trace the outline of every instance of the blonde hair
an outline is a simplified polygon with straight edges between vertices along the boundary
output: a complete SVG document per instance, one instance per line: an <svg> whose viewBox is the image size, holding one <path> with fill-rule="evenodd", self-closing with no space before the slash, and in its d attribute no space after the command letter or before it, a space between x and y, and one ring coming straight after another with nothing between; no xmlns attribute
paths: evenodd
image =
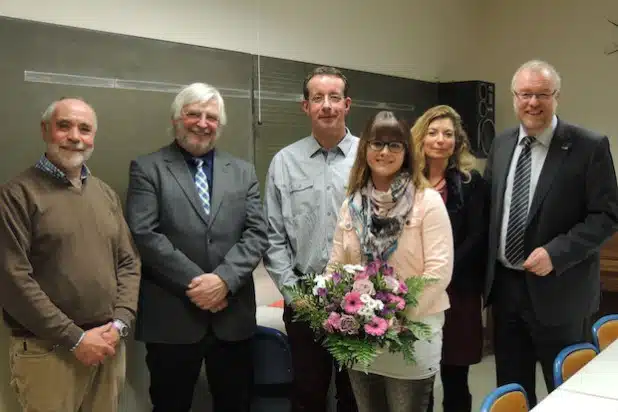
<svg viewBox="0 0 618 412"><path fill-rule="evenodd" d="M404 160L400 171L405 171L410 174L412 182L417 189L421 189L429 186L428 182L423 174L424 162L424 157L420 155L415 149L409 127L406 122L396 117L395 114L389 111L381 111L370 118L365 127L361 135L356 158L350 173L347 194L351 195L358 191L366 185L371 175L371 171L367 162L367 152L370 141L377 138L386 137L393 138L406 144L405 145Z"/></svg>
<svg viewBox="0 0 618 412"><path fill-rule="evenodd" d="M450 119L453 123L455 135L455 146L454 151L449 159L447 169L456 169L464 175L466 181L470 180L471 176L470 172L474 168L475 160L469 149L469 141L466 133L463 127L461 117L452 107L445 105L438 105L429 109L418 118L411 130L412 137L415 145L415 150L422 154L422 157L425 161L425 156L423 146L430 124L436 120L446 118ZM428 169L424 160L423 175L428 178Z"/></svg>

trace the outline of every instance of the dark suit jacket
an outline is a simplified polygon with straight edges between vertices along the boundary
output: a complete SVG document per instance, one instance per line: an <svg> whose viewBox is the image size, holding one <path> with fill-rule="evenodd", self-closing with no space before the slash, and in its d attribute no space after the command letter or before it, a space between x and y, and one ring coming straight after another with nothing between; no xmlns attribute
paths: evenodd
<svg viewBox="0 0 618 412"><path fill-rule="evenodd" d="M473 293L478 296L483 292L487 258L487 219L488 215L487 208L487 185L478 171L472 169L470 180L466 181L464 176L456 170L449 170L446 176L447 190L447 200L446 204L453 231L454 248L455 252L453 274L448 292Z"/></svg>
<svg viewBox="0 0 618 412"><path fill-rule="evenodd" d="M617 230L618 216L618 193L613 162L607 137L559 120L531 202L526 228L524 244L526 257L537 247L545 247L555 268L551 273L543 277L528 273L524 273L533 308L538 320L543 324L558 325L593 314L598 308L600 296L600 247ZM493 285L501 230L506 179L518 136L518 127L502 133L495 140L486 164L485 177L491 188L491 204L487 278L485 286L485 298L489 296Z"/></svg>
<svg viewBox="0 0 618 412"><path fill-rule="evenodd" d="M233 341L249 338L256 329L255 310L255 294L252 274L266 248L266 229L255 170L252 165L219 150L215 150L210 217L205 214L186 161L176 144L172 143L156 152L138 158L131 163L129 187L127 197L127 220L143 262L142 276L136 326L136 336L139 341L163 343L193 343L203 338L210 328L219 339ZM217 273L229 287L228 307L217 313L201 310L184 295L191 279L203 273Z"/></svg>

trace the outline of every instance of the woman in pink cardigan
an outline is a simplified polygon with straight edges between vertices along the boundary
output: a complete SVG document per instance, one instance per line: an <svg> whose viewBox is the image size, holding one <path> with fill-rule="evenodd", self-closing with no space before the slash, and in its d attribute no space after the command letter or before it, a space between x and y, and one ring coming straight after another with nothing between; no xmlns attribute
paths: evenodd
<svg viewBox="0 0 618 412"><path fill-rule="evenodd" d="M350 175L347 198L341 209L335 235L330 263L363 264L373 259L387 260L401 277L422 276L436 279L421 294L418 306L408 311L409 318L425 323L432 328L430 340L420 340L415 343L416 364L408 364L401 354L392 354L387 351L379 355L366 373L359 367L350 369L349 373L359 412L387 411L394 412L426 412L435 376L439 369L441 354L444 311L450 307L446 289L450 281L453 264L453 245L452 232L446 208L438 192L430 188L423 175L424 157L415 153L409 127L391 112L383 111L373 116L362 133L356 159Z"/></svg>

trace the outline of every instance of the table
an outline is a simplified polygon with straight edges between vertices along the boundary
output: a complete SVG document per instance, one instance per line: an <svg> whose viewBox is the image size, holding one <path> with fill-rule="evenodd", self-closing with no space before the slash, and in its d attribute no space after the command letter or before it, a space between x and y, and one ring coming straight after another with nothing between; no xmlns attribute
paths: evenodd
<svg viewBox="0 0 618 412"><path fill-rule="evenodd" d="M618 341L616 341L599 354L590 362L540 402L532 411L537 412L563 411L592 412L618 412Z"/></svg>
<svg viewBox="0 0 618 412"><path fill-rule="evenodd" d="M598 355L590 362L574 375L560 386L561 389L591 395L618 400L618 341L615 341Z"/></svg>
<svg viewBox="0 0 618 412"><path fill-rule="evenodd" d="M573 392L558 388L552 392L535 407L531 412L610 412L614 412L618 411L618 400L605 398L586 394Z"/></svg>

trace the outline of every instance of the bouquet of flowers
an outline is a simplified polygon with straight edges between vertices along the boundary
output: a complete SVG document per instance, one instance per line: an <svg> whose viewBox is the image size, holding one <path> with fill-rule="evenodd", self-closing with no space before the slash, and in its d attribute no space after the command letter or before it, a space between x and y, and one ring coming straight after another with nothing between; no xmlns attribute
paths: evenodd
<svg viewBox="0 0 618 412"><path fill-rule="evenodd" d="M408 308L417 306L420 293L431 280L423 277L411 277L402 282L390 265L383 261L373 260L365 266L355 265L330 265L323 274L309 274L303 277L297 285L288 289L292 297L292 304L295 310L295 321L307 321L325 347L342 366L349 367L356 363L366 369L374 360L380 351L401 352L407 362L415 363L413 342L430 337L430 328L426 324L408 319L405 314Z"/></svg>

